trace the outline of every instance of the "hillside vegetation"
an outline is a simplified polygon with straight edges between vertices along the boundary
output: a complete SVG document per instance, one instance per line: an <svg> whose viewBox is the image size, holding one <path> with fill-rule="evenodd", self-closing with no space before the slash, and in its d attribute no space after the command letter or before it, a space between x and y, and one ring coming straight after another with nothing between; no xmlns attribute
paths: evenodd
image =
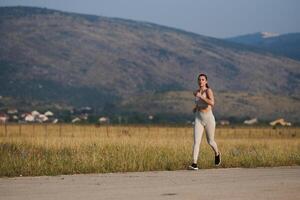
<svg viewBox="0 0 300 200"><path fill-rule="evenodd" d="M34 108L38 105L62 107L91 106L100 113L109 109L111 113L122 112L133 112L154 114L159 113L169 113L177 115L191 115L193 100L191 93L197 86L196 79L200 71L208 74L210 85L216 93L217 103L215 110L217 117L262 117L266 119L272 119L276 116L284 117L295 121L300 118L299 94L300 84L300 62L292 59L271 54L266 51L172 28L145 22L70 13L46 9L26 7L1 7L0 12L0 95L12 99L6 103L0 99L0 108L15 107Z"/></svg>

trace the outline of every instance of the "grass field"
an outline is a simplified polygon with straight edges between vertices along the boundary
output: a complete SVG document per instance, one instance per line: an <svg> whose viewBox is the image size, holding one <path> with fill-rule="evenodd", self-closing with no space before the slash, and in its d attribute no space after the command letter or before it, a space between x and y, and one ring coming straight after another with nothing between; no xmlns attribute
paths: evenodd
<svg viewBox="0 0 300 200"><path fill-rule="evenodd" d="M163 170L175 170L186 169L192 159L193 131L192 126L186 127L158 126L104 126L59 124L55 125L33 124L13 124L9 125L0 125L0 176L26 176L49 175L84 173L98 173L117 172ZM222 163L220 167L248 167L300 165L300 128L286 127L277 128L265 127L217 127L216 134L216 141L222 154ZM201 146L198 165L202 168L214 168L214 154L208 145L204 134Z"/></svg>

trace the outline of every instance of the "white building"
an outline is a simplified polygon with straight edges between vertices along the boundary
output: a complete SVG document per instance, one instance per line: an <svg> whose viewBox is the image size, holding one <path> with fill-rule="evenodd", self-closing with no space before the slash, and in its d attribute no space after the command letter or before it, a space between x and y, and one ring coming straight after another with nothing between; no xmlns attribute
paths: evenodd
<svg viewBox="0 0 300 200"><path fill-rule="evenodd" d="M31 114L31 115L35 117L36 116L40 115L40 113L39 112L35 110L36 111L32 111Z"/></svg>
<svg viewBox="0 0 300 200"><path fill-rule="evenodd" d="M0 123L5 123L9 120L9 116L8 116L5 114L0 114Z"/></svg>
<svg viewBox="0 0 300 200"><path fill-rule="evenodd" d="M251 125L255 124L259 121L258 120L257 118L253 118L253 119L246 120L245 119L244 124Z"/></svg>
<svg viewBox="0 0 300 200"><path fill-rule="evenodd" d="M37 120L35 121L42 122L40 123L48 121L48 117L45 115L41 114L35 117L36 119Z"/></svg>
<svg viewBox="0 0 300 200"><path fill-rule="evenodd" d="M18 112L18 110L16 109L10 109L6 112L9 114L14 115L12 114L17 114Z"/></svg>
<svg viewBox="0 0 300 200"><path fill-rule="evenodd" d="M48 111L44 113L45 116L50 117L54 116L53 112L49 111Z"/></svg>
<svg viewBox="0 0 300 200"><path fill-rule="evenodd" d="M279 125L286 126L290 126L293 124L290 122L288 122L283 119L284 118L281 118L277 119L269 123L271 126Z"/></svg>
<svg viewBox="0 0 300 200"><path fill-rule="evenodd" d="M72 122L73 123L80 122L81 120L81 119L77 117L73 119Z"/></svg>
<svg viewBox="0 0 300 200"><path fill-rule="evenodd" d="M26 114L24 120L27 122L34 122L35 121L35 117L31 114Z"/></svg>
<svg viewBox="0 0 300 200"><path fill-rule="evenodd" d="M219 123L221 125L229 125L231 123L227 120L220 120Z"/></svg>
<svg viewBox="0 0 300 200"><path fill-rule="evenodd" d="M101 117L98 119L99 123L109 123L109 118L107 117Z"/></svg>

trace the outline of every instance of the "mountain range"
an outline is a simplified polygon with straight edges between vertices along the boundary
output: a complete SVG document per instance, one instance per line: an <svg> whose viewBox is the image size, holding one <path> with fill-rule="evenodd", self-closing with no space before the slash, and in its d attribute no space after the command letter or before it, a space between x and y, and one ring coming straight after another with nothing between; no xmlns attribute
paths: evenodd
<svg viewBox="0 0 300 200"><path fill-rule="evenodd" d="M90 106L99 114L115 115L125 113L139 113L144 115L181 116L192 119L193 98L192 91L197 89L197 74L202 73L208 74L208 81L216 96L216 104L214 111L217 119L230 118L244 118L257 117L264 120L270 120L280 116L297 123L300 118L300 61L281 54L272 52L258 47L200 35L182 30L150 23L114 18L65 12L43 8L27 7L0 7L0 97L0 109L4 110L8 108L16 107L24 110L53 108L58 111L82 106Z"/></svg>
<svg viewBox="0 0 300 200"><path fill-rule="evenodd" d="M285 56L293 59L300 60L300 33L293 33L283 34L281 35L276 33L266 32L261 32L257 33L249 34L230 38L226 39L229 41L235 42L240 44L244 44L262 49L273 53L279 55Z"/></svg>

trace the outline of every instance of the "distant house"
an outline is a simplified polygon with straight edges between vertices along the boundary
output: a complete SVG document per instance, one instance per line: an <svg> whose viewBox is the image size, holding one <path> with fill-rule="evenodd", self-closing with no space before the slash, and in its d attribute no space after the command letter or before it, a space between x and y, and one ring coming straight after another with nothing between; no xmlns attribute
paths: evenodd
<svg viewBox="0 0 300 200"><path fill-rule="evenodd" d="M220 120L219 123L221 125L229 125L231 123L227 120Z"/></svg>
<svg viewBox="0 0 300 200"><path fill-rule="evenodd" d="M20 116L24 119L25 122L38 122L42 123L48 121L49 119L46 115L42 114L41 114L37 111L33 111L30 113L25 113Z"/></svg>
<svg viewBox="0 0 300 200"><path fill-rule="evenodd" d="M105 123L109 123L109 121L110 121L108 117L101 117L98 119L99 123L103 123L101 124Z"/></svg>
<svg viewBox="0 0 300 200"><path fill-rule="evenodd" d="M31 114L25 114L24 120L27 122L34 122L35 121L35 117Z"/></svg>
<svg viewBox="0 0 300 200"><path fill-rule="evenodd" d="M88 120L88 114L86 112L85 114L81 114L79 118L82 120Z"/></svg>
<svg viewBox="0 0 300 200"><path fill-rule="evenodd" d="M53 112L49 111L48 111L44 113L45 116L50 117L54 116Z"/></svg>
<svg viewBox="0 0 300 200"><path fill-rule="evenodd" d="M77 117L73 119L72 122L72 123L76 123L81 121L81 119Z"/></svg>
<svg viewBox="0 0 300 200"><path fill-rule="evenodd" d="M35 110L36 111L33 111L32 110L31 115L35 117L41 114L39 112Z"/></svg>
<svg viewBox="0 0 300 200"><path fill-rule="evenodd" d="M246 120L245 119L244 124L251 125L256 124L258 122L257 118L253 118L253 119Z"/></svg>
<svg viewBox="0 0 300 200"><path fill-rule="evenodd" d="M9 120L9 116L5 114L0 114L0 123L5 123Z"/></svg>
<svg viewBox="0 0 300 200"><path fill-rule="evenodd" d="M13 115L12 119L13 117L13 120L18 120L20 118L16 115Z"/></svg>
<svg viewBox="0 0 300 200"><path fill-rule="evenodd" d="M11 109L7 110L7 113L11 115L17 114L18 112L18 110L16 109Z"/></svg>
<svg viewBox="0 0 300 200"><path fill-rule="evenodd" d="M35 116L35 120L41 123L48 121L48 117L46 115L42 114L41 114L37 116Z"/></svg>
<svg viewBox="0 0 300 200"><path fill-rule="evenodd" d="M75 113L78 114L84 114L89 113L89 114L93 112L91 111L93 111L91 107L85 106L87 107L82 107L76 110Z"/></svg>
<svg viewBox="0 0 300 200"><path fill-rule="evenodd" d="M281 118L277 119L269 123L271 126L281 125L284 126L290 126L293 124L290 122L288 122L283 119L284 118Z"/></svg>

